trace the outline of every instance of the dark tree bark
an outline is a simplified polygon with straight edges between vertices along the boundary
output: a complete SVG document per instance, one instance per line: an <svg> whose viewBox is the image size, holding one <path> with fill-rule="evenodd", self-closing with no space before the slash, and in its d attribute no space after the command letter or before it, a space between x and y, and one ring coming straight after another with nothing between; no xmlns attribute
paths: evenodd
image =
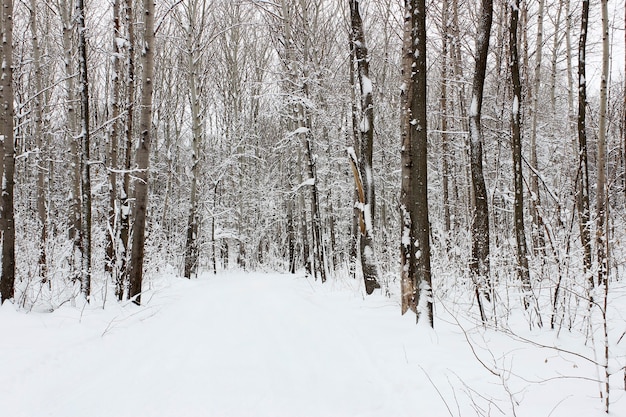
<svg viewBox="0 0 626 417"><path fill-rule="evenodd" d="M520 77L518 46L519 0L515 0L510 6L509 48L513 95L511 118L514 183L514 224L516 240L517 274L522 285L523 297L523 305L526 310L534 306L528 263L528 252L526 240L524 218L523 186L521 126L522 92ZM541 326L541 320L537 310L535 309L537 321L537 325Z"/></svg>
<svg viewBox="0 0 626 417"><path fill-rule="evenodd" d="M91 226L92 222L91 215L91 190L90 167L89 94L89 85L87 67L87 47L85 21L85 8L83 0L77 0L77 21L79 52L80 99L81 105L81 131L79 135L81 148L80 157L81 187L81 223L80 238L81 260L81 291L84 297L89 301L91 289Z"/></svg>
<svg viewBox="0 0 626 417"><path fill-rule="evenodd" d="M441 87L440 104L441 120L440 124L441 128L442 176L442 189L444 220L444 231L446 234L446 240L448 240L448 234L451 229L451 220L449 190L449 181L450 173L449 154L450 150L448 132L448 88L449 66L448 62L449 44L449 4L448 0L443 0L442 5L442 25L441 29L442 45L442 50L441 55L442 59L441 70Z"/></svg>
<svg viewBox="0 0 626 417"><path fill-rule="evenodd" d="M484 86L493 14L493 0L482 0L480 13L479 30L476 42L476 53L475 68L472 86L472 96L469 113L470 143L471 173L474 196L474 210L472 222L472 259L470 263L470 269L476 283L476 290L481 316L486 319L480 298L480 293L489 301L491 288L490 277L490 241L488 199L483 172L483 136L481 124L481 115Z"/></svg>
<svg viewBox="0 0 626 417"><path fill-rule="evenodd" d="M135 204L129 282L129 296L135 304L140 304L141 300L146 222L148 199L148 174L151 139L153 84L154 62L154 19L155 5L154 0L143 0L144 28L144 47L142 53L143 66L140 123L140 131L139 144L136 154L136 164L138 169L137 178L134 187Z"/></svg>
<svg viewBox="0 0 626 417"><path fill-rule="evenodd" d="M581 242L583 249L583 262L585 274L589 274L588 279L591 286L594 286L594 279L590 272L592 267L591 250L591 227L590 212L589 179L586 125L586 106L587 102L586 87L586 50L589 10L589 0L583 0L582 5L581 28L579 43L578 76L578 129L579 161L578 174L579 182L577 190L577 204L579 220Z"/></svg>
<svg viewBox="0 0 626 417"><path fill-rule="evenodd" d="M15 141L14 134L14 105L12 44L13 38L13 0L2 0L2 8L0 21L2 38L2 61L0 83L0 145L3 151L1 155L3 159L2 194L2 268L0 279L0 303L13 298L15 289L15 236L14 213L14 172L15 162L14 145Z"/></svg>
<svg viewBox="0 0 626 417"><path fill-rule="evenodd" d="M430 232L427 191L427 121L426 112L427 108L426 53L426 9L425 0L405 0L404 35L402 63L403 88L401 94L402 117L401 122L402 145L401 150L401 187L400 198L401 230L401 262L402 314L410 309L416 312L418 321L425 320L432 328L433 324L433 302L430 263Z"/></svg>
<svg viewBox="0 0 626 417"><path fill-rule="evenodd" d="M367 295L372 293L376 288L380 288L378 268L374 250L374 224L375 198L372 165L374 124L373 109L373 87L369 75L369 56L364 33L359 0L350 0L351 22L352 35L351 41L354 52L353 57L357 64L361 96L361 109L362 115L358 145L359 149L359 161L353 160L353 164L358 167L359 175L354 177L357 181L357 189L361 189L359 205L361 219L360 250L362 271ZM356 154L352 153L353 159L356 159Z"/></svg>
<svg viewBox="0 0 626 417"><path fill-rule="evenodd" d="M130 226L131 204L130 175L132 152L134 121L135 79L134 50L135 42L132 0L125 0L125 22L128 33L127 46L126 91L125 149L124 160L124 165L125 169L123 177L122 191L120 197L120 272L118 276L116 289L118 300L122 300L124 293L125 287L129 281L130 267L129 269L130 249L129 245L130 239Z"/></svg>

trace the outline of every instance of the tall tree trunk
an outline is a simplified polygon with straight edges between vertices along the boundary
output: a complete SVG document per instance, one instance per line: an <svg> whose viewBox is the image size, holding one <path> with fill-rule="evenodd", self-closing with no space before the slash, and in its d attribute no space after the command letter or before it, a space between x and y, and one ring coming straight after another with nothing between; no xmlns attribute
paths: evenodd
<svg viewBox="0 0 626 417"><path fill-rule="evenodd" d="M442 26L441 30L442 44L442 49L441 56L442 60L441 75L441 92L440 99L441 125L442 167L442 186L444 218L444 231L446 234L446 240L449 239L448 234L451 230L451 220L449 190L449 179L450 175L449 156L450 151L448 133L448 80L449 74L448 61L449 39L449 4L448 0L443 0L442 5Z"/></svg>
<svg viewBox="0 0 626 417"><path fill-rule="evenodd" d="M43 115L43 99L41 61L41 53L39 44L37 4L36 0L30 0L30 25L32 38L34 78L35 90L33 99L34 101L34 134L38 152L37 161L37 211L40 224L39 255L38 263L39 265L39 277L42 283L47 280L47 260L46 256L47 226L46 194L45 183L44 142L42 135Z"/></svg>
<svg viewBox="0 0 626 417"><path fill-rule="evenodd" d="M515 0L510 6L509 48L513 95L511 117L513 162L514 178L514 222L516 239L517 269L518 277L522 284L524 309L528 310L533 303L533 298L528 263L528 253L525 234L523 199L522 143L521 138L521 125L522 91L520 75L518 48L518 40L519 0ZM538 315L538 325L541 326L540 316Z"/></svg>
<svg viewBox="0 0 626 417"><path fill-rule="evenodd" d="M589 12L589 0L583 0L582 5L581 30L579 41L578 74L578 124L579 160L579 174L578 172L579 184L577 191L577 204L579 220L581 244L583 248L583 259L584 271L587 276L590 285L594 287L594 279L591 273L592 262L591 253L591 239L590 208L589 185L588 154L586 128L586 106L587 102L586 87L586 48L588 24Z"/></svg>
<svg viewBox="0 0 626 417"><path fill-rule="evenodd" d="M539 0L539 4L537 20L537 33L536 42L534 80L534 92L532 98L532 120L530 142L529 147L530 154L529 163L531 168L530 172L531 210L533 221L532 229L533 247L536 253L544 253L545 239L543 232L543 221L540 213L541 207L541 202L539 190L538 165L537 152L537 133L539 106L539 98L541 86L541 71L543 51L543 21L545 0Z"/></svg>
<svg viewBox="0 0 626 417"><path fill-rule="evenodd" d="M609 63L609 36L608 9L607 0L601 0L602 28L602 72L600 92L599 122L597 162L596 219L596 236L598 271L597 285L608 285L608 279L607 275L608 267L607 244L606 236L607 206L607 182L606 175L607 143L606 139L607 131L607 113L608 91Z"/></svg>
<svg viewBox="0 0 626 417"><path fill-rule="evenodd" d="M80 249L81 211L81 194L80 190L81 182L79 146L78 142L75 137L77 134L77 124L78 116L76 110L76 98L75 75L74 57L76 53L72 37L74 21L71 16L71 0L64 0L59 3L60 12L63 28L62 36L63 48L63 56L66 81L67 119L67 131L66 136L69 143L70 153L71 181L71 190L69 198L69 237L73 239L75 248ZM74 263L74 255L72 252L71 262Z"/></svg>
<svg viewBox="0 0 626 417"><path fill-rule="evenodd" d="M470 142L471 172L472 181L475 198L475 205L472 223L472 257L470 268L476 282L476 291L482 318L486 319L480 298L481 293L489 301L491 288L490 277L490 241L488 199L483 172L483 137L481 123L481 112L491 29L493 12L493 0L481 0L479 30L476 42L476 55L474 76L472 86L472 96L469 114Z"/></svg>
<svg viewBox="0 0 626 417"><path fill-rule="evenodd" d="M358 77L360 85L362 118L360 123L359 160L353 163L358 166L359 176L354 177L358 180L357 188L363 190L360 194L362 197L359 208L361 212L362 224L360 239L361 262L364 281L367 294L371 294L376 288L380 288L378 268L374 250L374 223L375 199L372 166L374 121L373 112L373 87L369 75L369 56L364 33L359 0L350 0L351 22L352 36L351 36L356 64L358 69Z"/></svg>
<svg viewBox="0 0 626 417"><path fill-rule="evenodd" d="M197 12L196 8L197 4L194 1L189 7L189 26L187 29L187 48L189 77L188 82L191 109L192 139L192 163L191 172L192 174L190 196L190 208L187 229L187 237L185 250L184 267L184 277L191 278L192 274L197 274L198 268L198 259L199 253L198 242L199 224L198 201L197 191L200 172L200 150L202 138L202 130L200 117L200 99L198 95L199 82L198 77L199 69L199 62L198 51L195 44L199 47L199 42L195 41L193 30ZM204 10L200 11L203 15Z"/></svg>
<svg viewBox="0 0 626 417"><path fill-rule="evenodd" d="M125 0L125 23L127 27L127 71L125 83L126 85L126 112L125 135L124 173L123 177L122 192L120 196L120 271L117 282L117 292L118 300L122 300L124 293L125 287L129 281L130 269L129 265L130 255L130 247L129 249L130 235L131 197L130 182L130 175L133 139L134 121L135 79L134 52L135 43L133 9L133 0Z"/></svg>
<svg viewBox="0 0 626 417"><path fill-rule="evenodd" d="M110 128L109 135L109 200L108 223L108 237L105 258L105 270L115 282L119 279L117 275L117 255L116 248L119 237L117 227L118 208L117 207L117 184L118 142L119 130L120 102L121 96L120 92L121 56L120 44L118 39L122 39L120 19L120 0L114 0L113 5L113 25L114 29L113 44L113 75L111 80L112 88L111 117L113 121ZM116 287L116 295L119 297L120 288Z"/></svg>
<svg viewBox="0 0 626 417"><path fill-rule="evenodd" d="M557 62L560 54L558 54L562 39L560 36L562 13L563 9L563 1L558 1L558 6L553 36L553 46L551 64L551 81L550 94L551 110L554 117L556 114L556 95L557 73Z"/></svg>
<svg viewBox="0 0 626 417"><path fill-rule="evenodd" d="M14 142L14 118L13 61L12 57L13 51L12 45L13 37L13 0L2 0L2 8L0 21L2 38L2 61L0 83L0 145L2 149L3 166L2 187L2 242L2 270L0 278L0 303L13 298L15 290L15 236L14 213L14 169L15 165Z"/></svg>
<svg viewBox="0 0 626 417"><path fill-rule="evenodd" d="M84 0L78 0L76 5L79 52L79 65L81 112L81 131L79 135L81 147L80 157L81 177L81 223L80 238L81 260L81 291L84 297L89 301L91 290L91 247L92 243L91 228L91 197L90 160L89 101L89 87L87 67L87 49Z"/></svg>
<svg viewBox="0 0 626 417"><path fill-rule="evenodd" d="M135 304L140 304L141 300L146 222L148 199L148 174L151 139L152 109L154 62L154 19L155 5L154 0L143 0L144 28L144 47L142 53L143 66L140 123L140 131L139 144L136 154L136 163L138 170L134 187L135 206L134 213L133 233L129 281L129 296Z"/></svg>
<svg viewBox="0 0 626 417"><path fill-rule="evenodd" d="M429 326L433 327L433 302L430 263L430 229L428 213L427 181L427 134L426 27L426 7L425 0L405 0L404 35L402 59L403 88L401 95L402 118L401 123L402 144L401 151L401 184L400 201L401 223L401 263L402 311L403 315L409 308L416 312L418 322L424 320Z"/></svg>

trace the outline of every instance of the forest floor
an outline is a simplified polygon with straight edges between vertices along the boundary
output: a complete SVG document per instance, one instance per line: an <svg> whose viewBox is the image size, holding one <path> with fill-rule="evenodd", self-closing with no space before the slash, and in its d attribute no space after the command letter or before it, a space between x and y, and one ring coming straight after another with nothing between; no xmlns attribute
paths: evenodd
<svg viewBox="0 0 626 417"><path fill-rule="evenodd" d="M604 416L596 367L588 361L594 357L579 333L529 329L521 324L517 334L484 329L466 314L453 313L454 306L437 305L435 331L415 324L415 315L400 316L397 298L378 293L364 298L361 283L347 278L321 284L301 276L235 272L215 275L207 274L191 281L167 275L153 281L140 306L110 302L105 305L71 306L69 302L52 312L26 311L6 302L0 311L0 416L14 417L235 416L302 417L313 416L429 416ZM616 371L611 380L611 416L626 417L626 393L622 384L623 371ZM619 342L615 356L623 362L626 341ZM626 330L625 321L615 321L611 327L615 333Z"/></svg>

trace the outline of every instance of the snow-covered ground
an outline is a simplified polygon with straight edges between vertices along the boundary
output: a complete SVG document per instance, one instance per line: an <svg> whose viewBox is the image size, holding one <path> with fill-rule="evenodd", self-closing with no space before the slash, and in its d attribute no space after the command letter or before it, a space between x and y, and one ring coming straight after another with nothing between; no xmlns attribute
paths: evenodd
<svg viewBox="0 0 626 417"><path fill-rule="evenodd" d="M226 273L215 276L207 274L195 281L163 276L144 297L145 306L109 304L105 309L92 305L81 308L66 304L52 313L26 312L6 303L0 311L0 416L118 417L197 416L383 416L604 416L595 366L587 359L590 351L575 333L520 329L516 335L482 329L458 310L453 313L438 303L435 331L416 325L412 315L400 316L398 301L378 293L364 298L360 283L346 279L322 284L300 276L252 273ZM626 416L626 396L623 385L623 371L616 370L611 382L611 416ZM626 341L621 341L612 353L623 359ZM623 320L612 323L614 333L626 330ZM566 348L570 353L538 345Z"/></svg>

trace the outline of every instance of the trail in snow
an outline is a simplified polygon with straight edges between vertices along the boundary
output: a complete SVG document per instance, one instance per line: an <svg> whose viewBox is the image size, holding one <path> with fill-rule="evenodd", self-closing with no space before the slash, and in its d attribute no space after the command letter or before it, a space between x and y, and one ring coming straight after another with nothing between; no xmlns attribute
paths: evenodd
<svg viewBox="0 0 626 417"><path fill-rule="evenodd" d="M5 305L0 313L0 416L60 416L67 417L180 416L382 416L511 415L511 399L498 378L490 374L475 359L460 330L442 322L442 330L417 329L410 317L400 317L397 303L379 294L365 299L341 283L324 285L288 275L239 273L205 277L194 281L175 279L168 281L171 285L156 292L146 306L115 306L102 310L91 306L84 310L67 307L50 314L16 312L14 307ZM556 399L541 391L554 385L527 388L512 381L510 387L521 402L517 415L545 415L557 404L553 416L571 415L571 409L593 412L601 409L600 402L571 403L566 393L555 391ZM532 354L526 360L543 364L543 357ZM582 393L595 394L586 385ZM481 353L488 363L491 353Z"/></svg>

